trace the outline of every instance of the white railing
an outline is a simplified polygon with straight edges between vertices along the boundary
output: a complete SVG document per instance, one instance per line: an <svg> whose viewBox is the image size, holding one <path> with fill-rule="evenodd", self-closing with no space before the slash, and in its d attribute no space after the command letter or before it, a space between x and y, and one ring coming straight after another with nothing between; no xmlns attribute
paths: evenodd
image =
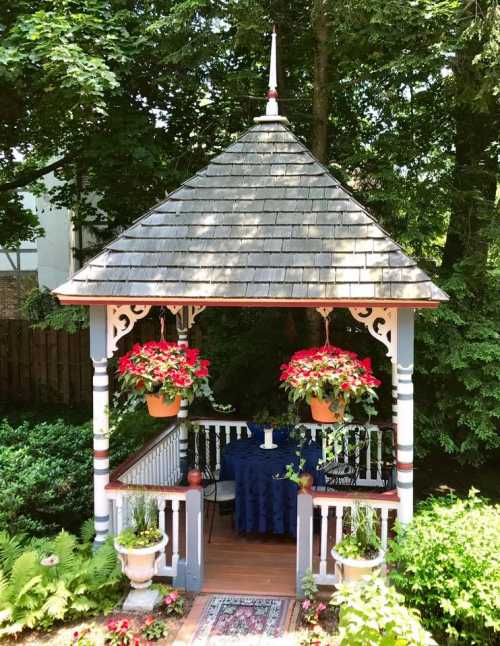
<svg viewBox="0 0 500 646"><path fill-rule="evenodd" d="M131 515L130 502L132 497L140 493L145 493L156 501L158 512L158 527L163 533L167 533L169 539L167 547L169 552L171 551L170 564L166 563L166 552L162 552L157 572L157 576L175 577L178 571L180 530L179 521L180 504L186 501L187 487L163 487L157 486L137 487L116 482L111 482L106 487L107 495L111 503L111 522L114 534L118 535L122 530L130 525ZM171 522L167 523L167 515L171 515Z"/></svg>
<svg viewBox="0 0 500 646"><path fill-rule="evenodd" d="M150 443L115 470L111 476L111 480L119 480L123 483L127 484L173 486L179 482L181 477L180 460L180 430L178 425L173 424Z"/></svg>
<svg viewBox="0 0 500 646"><path fill-rule="evenodd" d="M396 517L399 505L399 500L395 491L390 491L378 494L372 494L339 492L335 493L323 492L312 492L313 513L315 508L320 511L321 522L320 529L319 562L316 568L313 567L313 574L317 584L326 585L333 585L338 581L334 569L334 561L331 555L331 549L342 540L347 531L353 531L344 523L346 511L351 510L355 504L365 504L371 506L376 512L378 519L379 536L382 549L386 550L390 525ZM297 537L297 549L300 550L299 537ZM310 563L315 563L311 553Z"/></svg>
<svg viewBox="0 0 500 646"><path fill-rule="evenodd" d="M337 459L341 462L355 465L358 476L356 484L360 486L373 487L381 487L387 484L387 477L384 477L384 460L393 454L393 432L390 426L380 428L375 425L365 425L350 424L342 428L337 437L334 448ZM208 463L214 471L219 472L221 464L221 458L224 447L231 441L252 436L245 421L238 420L234 421L201 419L194 421L195 431L201 435L193 442L196 465L202 452L205 458L209 456ZM325 425L310 423L304 423L302 434L307 439L321 444L323 459L326 452L326 438Z"/></svg>

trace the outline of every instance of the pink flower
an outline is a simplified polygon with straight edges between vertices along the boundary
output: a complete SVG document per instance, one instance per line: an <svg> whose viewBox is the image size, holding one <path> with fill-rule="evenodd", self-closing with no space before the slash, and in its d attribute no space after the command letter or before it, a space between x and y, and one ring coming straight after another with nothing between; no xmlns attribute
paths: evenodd
<svg viewBox="0 0 500 646"><path fill-rule="evenodd" d="M320 602L317 607L316 611L318 614L322 612L326 609L327 606L324 603Z"/></svg>
<svg viewBox="0 0 500 646"><path fill-rule="evenodd" d="M302 608L303 610L307 610L309 609L311 605L311 601L309 599L305 599L302 603Z"/></svg>

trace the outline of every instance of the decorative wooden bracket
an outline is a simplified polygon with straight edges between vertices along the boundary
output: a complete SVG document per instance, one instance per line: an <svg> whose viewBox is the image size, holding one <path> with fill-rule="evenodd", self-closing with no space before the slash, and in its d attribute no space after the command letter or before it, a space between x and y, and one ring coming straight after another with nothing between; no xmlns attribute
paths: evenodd
<svg viewBox="0 0 500 646"><path fill-rule="evenodd" d="M354 319L364 324L372 336L384 344L387 349L386 356L390 357L392 361L395 361L397 344L396 336L397 332L397 308L369 307L353 307L349 309Z"/></svg>
<svg viewBox="0 0 500 646"><path fill-rule="evenodd" d="M131 305L107 305L107 355L109 359L117 349L117 342L132 330L137 320L144 318L149 312L152 306L148 305L133 304Z"/></svg>
<svg viewBox="0 0 500 646"><path fill-rule="evenodd" d="M187 317L187 331L191 328L194 323L196 316L205 310L206 306L201 306L191 305L187 306L177 305L166 305L167 309L175 316L181 311L183 307L187 307L188 316Z"/></svg>

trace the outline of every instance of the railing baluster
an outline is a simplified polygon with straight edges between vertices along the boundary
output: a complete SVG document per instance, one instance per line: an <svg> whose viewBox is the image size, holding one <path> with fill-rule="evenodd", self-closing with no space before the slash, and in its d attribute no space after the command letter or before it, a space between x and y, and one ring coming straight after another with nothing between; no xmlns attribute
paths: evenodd
<svg viewBox="0 0 500 646"><path fill-rule="evenodd" d="M319 571L320 575L326 575L327 571L327 547L328 525L328 515L329 509L328 505L321 505L321 541L320 562Z"/></svg>
<svg viewBox="0 0 500 646"><path fill-rule="evenodd" d="M160 531L165 534L166 533L165 512L166 502L164 498L159 495L156 500L157 504L158 512L158 526ZM166 561L165 548L160 555L159 564L159 572L166 567Z"/></svg>
<svg viewBox="0 0 500 646"><path fill-rule="evenodd" d="M354 436L355 440L355 463L357 470L358 474L359 472L360 458L360 435L359 428L356 428Z"/></svg>
<svg viewBox="0 0 500 646"><path fill-rule="evenodd" d="M338 544L342 540L343 532L343 513L344 507L340 504L336 504L336 527L335 544Z"/></svg>
<svg viewBox="0 0 500 646"><path fill-rule="evenodd" d="M316 428L311 428L310 431L311 435L311 439L314 443L316 440Z"/></svg>
<svg viewBox="0 0 500 646"><path fill-rule="evenodd" d="M230 427L231 426L227 425L225 427L225 433L226 445L230 443L231 439L230 434Z"/></svg>
<svg viewBox="0 0 500 646"><path fill-rule="evenodd" d="M205 428L205 461L207 465L207 466L211 466L210 459L210 427L207 425Z"/></svg>
<svg viewBox="0 0 500 646"><path fill-rule="evenodd" d="M347 428L343 430L343 434L344 454L343 459L344 463L348 463L349 461L348 457L349 449L349 428Z"/></svg>
<svg viewBox="0 0 500 646"><path fill-rule="evenodd" d="M366 431L366 439L367 443L366 448L366 478L371 480L371 427L367 427L365 433Z"/></svg>
<svg viewBox="0 0 500 646"><path fill-rule="evenodd" d="M197 427L195 431L195 435L194 439L195 445L195 464L199 466L199 441L200 429L203 427Z"/></svg>
<svg viewBox="0 0 500 646"><path fill-rule="evenodd" d="M385 507L381 507L381 545L384 550L387 548L388 530L388 509Z"/></svg>
<svg viewBox="0 0 500 646"><path fill-rule="evenodd" d="M123 528L123 498L120 494L116 498L116 504L115 502L116 510L116 534L118 535L122 532Z"/></svg>
<svg viewBox="0 0 500 646"><path fill-rule="evenodd" d="M379 484L382 484L382 441L383 439L382 434L382 430L378 428L377 431L377 479L379 482Z"/></svg>
<svg viewBox="0 0 500 646"><path fill-rule="evenodd" d="M176 500L172 500L172 566L176 574L177 572L177 567L179 559L179 512L180 504L179 500L175 499Z"/></svg>
<svg viewBox="0 0 500 646"><path fill-rule="evenodd" d="M216 458L215 470L217 473L220 471L221 453L220 439L220 435L217 428L216 434L215 432Z"/></svg>
<svg viewBox="0 0 500 646"><path fill-rule="evenodd" d="M242 426L238 424L236 428L237 440L240 440L242 436Z"/></svg>

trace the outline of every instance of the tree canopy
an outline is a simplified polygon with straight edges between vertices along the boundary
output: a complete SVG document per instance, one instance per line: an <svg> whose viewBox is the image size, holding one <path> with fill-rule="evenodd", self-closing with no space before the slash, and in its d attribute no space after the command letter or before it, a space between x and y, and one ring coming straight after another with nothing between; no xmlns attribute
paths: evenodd
<svg viewBox="0 0 500 646"><path fill-rule="evenodd" d="M305 140L319 159L369 207L383 225L451 295L451 302L437 313L418 315L417 385L419 433L426 446L436 443L467 460L477 461L500 446L498 429L500 413L498 155L500 67L500 10L496 0L347 0L341 4L332 0L45 0L17 0L0 6L0 244L10 246L40 234L36 215L21 207L19 189L34 190L48 168L64 182L53 190L52 200L71 209L76 226L87 226L103 241L129 223L195 171L248 125L263 109L271 22L278 23L280 111L291 119L295 132Z"/></svg>

